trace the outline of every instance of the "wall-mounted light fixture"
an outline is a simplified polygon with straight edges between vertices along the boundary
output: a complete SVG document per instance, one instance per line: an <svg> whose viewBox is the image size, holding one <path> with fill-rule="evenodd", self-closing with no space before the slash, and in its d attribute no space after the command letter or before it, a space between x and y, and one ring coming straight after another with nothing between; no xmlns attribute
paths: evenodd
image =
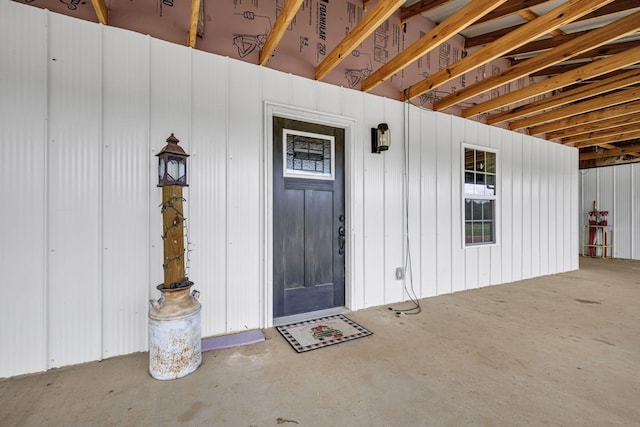
<svg viewBox="0 0 640 427"><path fill-rule="evenodd" d="M381 123L375 128L371 128L371 133L372 153L380 153L389 149L390 143L390 129L386 123Z"/></svg>

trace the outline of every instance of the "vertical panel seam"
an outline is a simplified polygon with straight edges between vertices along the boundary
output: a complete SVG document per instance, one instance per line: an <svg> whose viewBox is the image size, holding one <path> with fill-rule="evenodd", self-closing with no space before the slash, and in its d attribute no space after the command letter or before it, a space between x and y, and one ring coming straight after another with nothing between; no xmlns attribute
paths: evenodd
<svg viewBox="0 0 640 427"><path fill-rule="evenodd" d="M99 76L98 81L100 85L99 98L99 118L98 141L97 140L99 158L98 165L98 222L99 226L98 245L98 254L100 254L98 264L98 283L99 289L97 293L98 299L100 341L99 348L100 360L104 359L105 337L105 331L104 288L104 259L105 255L104 240L104 165L105 158L104 153L104 46L104 27L101 23L99 26L100 44L100 53L99 51L100 63Z"/></svg>
<svg viewBox="0 0 640 427"><path fill-rule="evenodd" d="M50 348L51 342L50 338L49 321L50 312L49 308L50 258L50 195L49 160L50 162L49 141L51 132L50 125L50 66L49 61L51 45L50 34L50 10L43 10L45 24L44 38L45 36L45 99L44 112L45 116L44 143L44 177L43 190L44 202L44 238L45 242L44 246L43 297L43 312L44 350L44 365L46 371L50 368Z"/></svg>

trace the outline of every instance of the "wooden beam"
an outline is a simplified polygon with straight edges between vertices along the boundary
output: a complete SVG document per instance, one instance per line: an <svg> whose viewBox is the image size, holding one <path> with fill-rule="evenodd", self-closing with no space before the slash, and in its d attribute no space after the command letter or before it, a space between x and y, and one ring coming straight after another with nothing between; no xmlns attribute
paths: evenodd
<svg viewBox="0 0 640 427"><path fill-rule="evenodd" d="M576 145L580 143L591 142L600 138L624 135L636 132L640 132L640 127L633 123L627 125L618 127L613 129L605 129L572 136L561 139L560 143L567 145Z"/></svg>
<svg viewBox="0 0 640 427"><path fill-rule="evenodd" d="M349 33L325 58L316 68L315 73L316 80L321 80L354 50L367 37L397 10L404 0L387 0L385 1L379 1L354 27Z"/></svg>
<svg viewBox="0 0 640 427"><path fill-rule="evenodd" d="M506 17L517 13L524 9L528 9L534 6L541 4L550 2L550 0L509 0L509 1L483 17L470 26L472 26Z"/></svg>
<svg viewBox="0 0 640 427"><path fill-rule="evenodd" d="M640 124L640 114L629 114L608 119L575 126L560 130L546 133L545 138L549 140L565 138L599 131L621 127L634 124Z"/></svg>
<svg viewBox="0 0 640 427"><path fill-rule="evenodd" d="M617 0L614 2L610 2L611 4L604 5L596 10L577 19L573 22L578 22L618 13L636 9L640 6L636 0ZM514 31L527 24L521 24L472 37L465 39L465 49L491 43L504 36Z"/></svg>
<svg viewBox="0 0 640 427"><path fill-rule="evenodd" d="M529 22L539 17L540 16L535 13L529 9L525 9L518 12L519 16L525 20ZM555 29L551 31L547 34L554 36L566 35L566 33L559 29Z"/></svg>
<svg viewBox="0 0 640 427"><path fill-rule="evenodd" d="M198 22L200 11L200 2L203 0L192 0L191 3L190 26L189 33L188 46L192 48L196 48L196 39L198 28Z"/></svg>
<svg viewBox="0 0 640 427"><path fill-rule="evenodd" d="M604 143L616 143L635 139L640 137L640 130L636 126L635 130L627 130L619 132L615 132L607 135L591 138L589 140L575 143L575 147L581 148L595 146Z"/></svg>
<svg viewBox="0 0 640 427"><path fill-rule="evenodd" d="M409 19L413 17L450 2L451 0L422 0L418 2L406 7L402 7L400 10L400 16L401 22L405 22Z"/></svg>
<svg viewBox="0 0 640 427"><path fill-rule="evenodd" d="M509 52L504 56L514 58L521 55L524 55L542 51L554 48L583 35L588 33L588 31L583 31L561 35L544 39L533 41Z"/></svg>
<svg viewBox="0 0 640 427"><path fill-rule="evenodd" d="M505 112L499 113L489 117L488 120L495 121L495 123L511 120L524 116L534 114L541 111L558 107L566 104L623 88L635 84L640 83L640 70L635 69L609 78L601 81L595 82L566 91L557 93L552 96L517 107Z"/></svg>
<svg viewBox="0 0 640 427"><path fill-rule="evenodd" d="M640 101L636 101L610 106L608 107L604 106L600 109L581 114L574 115L527 129L530 135L537 135L572 127L577 126L635 113L640 113Z"/></svg>
<svg viewBox="0 0 640 427"><path fill-rule="evenodd" d="M619 104L640 99L640 88L632 88L592 98L586 101L568 105L564 107L515 121L509 123L509 129L515 130L540 124L576 115L581 114Z"/></svg>
<svg viewBox="0 0 640 427"><path fill-rule="evenodd" d="M640 47L638 47L583 66L575 70L552 77L530 85L523 88L473 106L466 109L462 112L463 117L469 117L486 112L562 88L568 86L577 82L586 80L633 64L640 61ZM494 124L504 120L496 115L487 118L487 123Z"/></svg>
<svg viewBox="0 0 640 427"><path fill-rule="evenodd" d="M580 54L629 34L634 33L640 28L640 11L612 23L591 31L583 36L570 41L554 49L542 53L513 66L497 74L470 85L434 102L433 106L434 110L441 110L505 84L549 66L569 59ZM464 109L463 118L466 114Z"/></svg>
<svg viewBox="0 0 640 427"><path fill-rule="evenodd" d="M636 40L632 41L615 43L608 43L572 57L572 60L585 59L590 59L609 56L617 54L629 49L640 45L640 40ZM512 65L513 65L529 60L526 58L524 59L518 59L512 60ZM552 74L550 72L544 75Z"/></svg>
<svg viewBox="0 0 640 427"><path fill-rule="evenodd" d="M104 0L91 0L91 2L99 22L104 25L108 25L108 10Z"/></svg>
<svg viewBox="0 0 640 427"><path fill-rule="evenodd" d="M362 81L361 87L363 91L367 92L433 49L457 34L477 19L507 1L508 0L479 0L469 3L463 7L429 32L416 41L398 55L382 66L368 77Z"/></svg>
<svg viewBox="0 0 640 427"><path fill-rule="evenodd" d="M596 159L627 154L640 153L640 144L634 144L630 145L603 151L604 152L584 152L579 154L579 161Z"/></svg>
<svg viewBox="0 0 640 427"><path fill-rule="evenodd" d="M259 65L265 65L268 61L276 47L282 38L289 25L295 16L301 5L304 0L287 0L280 11L273 26L273 27L267 37L259 55Z"/></svg>
<svg viewBox="0 0 640 427"><path fill-rule="evenodd" d="M410 100L463 74L468 71L499 57L505 53L534 39L574 20L614 0L569 0L541 17L530 22L501 38L490 45L463 58L442 70L404 90L400 97L405 100Z"/></svg>

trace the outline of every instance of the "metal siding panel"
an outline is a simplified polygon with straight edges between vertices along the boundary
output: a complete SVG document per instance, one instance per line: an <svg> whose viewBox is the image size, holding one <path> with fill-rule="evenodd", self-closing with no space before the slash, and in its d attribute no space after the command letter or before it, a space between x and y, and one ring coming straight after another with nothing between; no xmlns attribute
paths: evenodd
<svg viewBox="0 0 640 427"><path fill-rule="evenodd" d="M530 229L530 236L528 244L528 258L530 266L530 277L537 277L540 273L540 235L541 231L540 218L538 207L539 202L543 195L540 190L541 172L541 162L540 153L542 144L547 144L547 142L537 138L529 137L524 136L529 140L530 147L529 160L529 191L528 202Z"/></svg>
<svg viewBox="0 0 640 427"><path fill-rule="evenodd" d="M405 165L404 128L402 109L404 104L393 101L385 100L384 105L384 116L383 121L387 123L392 133L392 141L389 150L379 155L384 157L384 234L385 292L384 299L385 303L403 301L403 290L402 281L396 280L395 275L396 268L404 266L404 226L405 221L404 214L405 210L403 193Z"/></svg>
<svg viewBox="0 0 640 427"><path fill-rule="evenodd" d="M103 97L103 219L103 299L102 303L103 321L103 358L145 350L147 346L147 312L149 264L148 253L149 230L146 224L149 214L149 192L156 184L150 182L149 159L149 56L148 39L130 32L111 29L104 33ZM156 230L156 236L162 230Z"/></svg>
<svg viewBox="0 0 640 427"><path fill-rule="evenodd" d="M511 132L512 155L510 160L512 164L511 180L512 182L512 232L513 243L512 252L512 280L521 280L523 277L523 255L524 251L523 230L524 226L523 219L523 152L522 135Z"/></svg>
<svg viewBox="0 0 640 427"><path fill-rule="evenodd" d="M49 233L50 237L49 272L49 360L51 368L99 359L101 355L101 249L100 199L101 194L101 81L95 76L101 76L101 27L61 15L50 14L50 63L49 94L50 132L48 169L50 173L49 190Z"/></svg>
<svg viewBox="0 0 640 427"><path fill-rule="evenodd" d="M550 169L549 153L551 144L542 144L540 154L541 167L540 170L540 196L539 200L540 204L539 208L540 228L540 275L550 274L549 263L549 246L550 236L548 228L549 222L549 215L550 197L549 190L550 186L549 179Z"/></svg>
<svg viewBox="0 0 640 427"><path fill-rule="evenodd" d="M384 304L385 300L385 254L386 249L384 245L385 228L385 168L386 154L377 154L371 153L370 136L370 129L378 124L384 116L384 98L369 97L366 101L367 106L363 123L365 130L363 137L365 141L364 146L364 223L365 297L365 307Z"/></svg>
<svg viewBox="0 0 640 427"><path fill-rule="evenodd" d="M334 85L316 81L315 89L317 109L320 111L336 114L341 114L341 103L340 105L342 87Z"/></svg>
<svg viewBox="0 0 640 427"><path fill-rule="evenodd" d="M408 151L407 153L409 161L408 166L408 186L407 190L408 204L408 219L409 248L410 266L406 273L405 283L419 299L423 296L422 287L423 283L422 278L423 272L421 260L422 259L421 238L423 228L421 222L421 183L422 161L421 118L421 111L407 103L402 105L407 115L407 127Z"/></svg>
<svg viewBox="0 0 640 427"><path fill-rule="evenodd" d="M450 254L451 260L451 287L453 292L466 289L465 282L465 256L462 244L462 195L461 191L462 185L462 173L461 169L462 155L462 150L461 143L464 139L467 131L467 123L475 130L475 123L468 120L453 116L451 116L451 139L449 143L451 152L450 165L450 178L451 182L450 191L451 195L450 214L451 222L450 226L451 250ZM477 272L474 279L477 283ZM471 131L475 139L475 132Z"/></svg>
<svg viewBox="0 0 640 427"><path fill-rule="evenodd" d="M263 137L260 68L248 66L240 62L230 61L229 75L234 77L229 81L229 101L228 112L229 116L227 178L227 287L227 332L256 328L260 326L262 307L260 303L263 290L263 279L261 273L261 199L263 192L263 173L261 167Z"/></svg>
<svg viewBox="0 0 640 427"><path fill-rule="evenodd" d="M261 75L263 82L262 86L263 90L263 99L268 101L286 104L292 104L293 95L291 91L291 82L290 75L269 68L263 67L261 70ZM226 81L230 78L229 76L222 81Z"/></svg>
<svg viewBox="0 0 640 427"><path fill-rule="evenodd" d="M503 264L502 255L502 239L500 234L497 235L498 243L490 247L490 258L491 262L490 283L492 285L503 283L502 276L502 268ZM489 129L489 145L490 147L498 150L498 159L501 159L501 129L491 126L487 126ZM496 210L496 215L501 215L501 207L502 201L500 197L498 197L498 206ZM496 228L496 232L499 233L502 228L501 225L501 216L498 216L497 220L498 224ZM499 175L498 180L501 186L501 176L502 172L500 168L498 171ZM502 191L501 187L498 194Z"/></svg>
<svg viewBox="0 0 640 427"><path fill-rule="evenodd" d="M444 294L451 293L453 288L452 279L452 245L460 246L461 242L452 242L452 227L459 225L453 224L452 211L452 174L451 168L452 160L452 143L451 124L452 117L438 112L436 119L436 149L434 155L436 159L436 192L437 230L436 234L437 266L437 288L438 294Z"/></svg>
<svg viewBox="0 0 640 427"><path fill-rule="evenodd" d="M290 75L290 81L291 93L293 97L291 104L295 105L298 107L315 110L317 106L317 86L316 81L308 79Z"/></svg>
<svg viewBox="0 0 640 427"><path fill-rule="evenodd" d="M422 111L420 115L420 137L417 141L421 148L420 190L421 232L420 240L421 252L420 262L422 270L421 281L421 291L422 297L438 296L438 280L437 269L439 253L437 242L437 231L439 230L438 213L436 156L437 150L436 123L438 114L430 111Z"/></svg>
<svg viewBox="0 0 640 427"><path fill-rule="evenodd" d="M612 208L610 212L609 220L614 228L614 242L613 255L617 258L631 259L631 244L632 218L631 213L632 209L631 164L614 166L614 182L615 194Z"/></svg>
<svg viewBox="0 0 640 427"><path fill-rule="evenodd" d="M570 229L570 251L569 256L571 257L570 266L571 271L579 268L579 228L580 224L579 215L579 200L580 196L579 185L579 149L574 149L570 151L569 160L566 166L570 181L571 194L570 211L571 222Z"/></svg>
<svg viewBox="0 0 640 427"><path fill-rule="evenodd" d="M0 74L2 82L2 95L0 99L0 138L2 142L3 154L0 163L4 178L0 183L0 193L5 201L9 201L12 208L0 210L0 222L6 225L0 243L0 269L3 273L3 281L7 284L19 284L21 297L12 299L11 304L4 304L0 316L0 323L5 326L0 329L0 361L0 378L38 371L46 370L45 289L45 234L46 132L42 124L46 122L47 73L46 24L48 12L10 2L0 2L0 15L9 16L0 27L0 57Z"/></svg>
<svg viewBox="0 0 640 427"><path fill-rule="evenodd" d="M491 284L492 262L492 250L494 246L490 246L478 247L478 286L483 287ZM491 147L490 131L491 127L484 124L477 124L478 139L477 140L479 145L487 147ZM459 175L462 177L462 170ZM460 215L462 219L462 213ZM462 157L462 152L460 156Z"/></svg>
<svg viewBox="0 0 640 427"><path fill-rule="evenodd" d="M370 147L369 130L360 125L356 127L354 138L356 147L349 147L350 141L345 141L346 161L347 172L345 176L345 184L351 188L351 202L347 201L347 209L351 209L351 217L355 220L347 225L348 234L347 247L347 277L349 277L348 270L351 266L354 270L352 274L356 281L346 285L350 287L353 298L348 308L354 310L366 307L365 293L367 284L365 280L366 271L365 258L364 218L365 214L364 192L365 180L365 158L368 154L366 148ZM355 119L357 123L364 123L365 100L370 95L341 88L340 95L340 102L342 114ZM349 157L349 153L353 153L353 157ZM349 181L351 176L354 182ZM351 173L348 172L351 167Z"/></svg>
<svg viewBox="0 0 640 427"><path fill-rule="evenodd" d="M553 274L559 272L559 261L558 259L561 254L561 243L562 241L560 232L561 228L557 220L559 211L561 210L563 193L561 185L562 185L561 177L558 173L558 160L559 150L557 145L549 145L549 155L548 159L549 163L549 199L550 201L548 213L549 249L549 273Z"/></svg>
<svg viewBox="0 0 640 427"><path fill-rule="evenodd" d="M500 222L498 226L500 227L500 239L502 266L502 278L503 282L510 282L514 280L512 268L513 264L513 252L514 242L512 229L513 225L513 198L512 194L513 184L513 167L512 160L513 145L510 131L500 130L501 150L498 157L498 166L499 176L498 180L501 184L498 194L500 199Z"/></svg>
<svg viewBox="0 0 640 427"><path fill-rule="evenodd" d="M203 307L201 316L203 337L226 333L227 265L227 246L226 242L227 216L227 197L228 111L228 85L219 83L228 81L228 59L193 51L193 84L192 88L193 108L191 133L190 182L190 223L189 227L191 247L189 275L195 283L195 288L201 292L200 301Z"/></svg>
<svg viewBox="0 0 640 427"><path fill-rule="evenodd" d="M631 191L631 210L629 214L631 219L631 259L640 260L640 163L635 163L631 165L631 177L630 181ZM615 236L614 238L614 245L615 243Z"/></svg>
<svg viewBox="0 0 640 427"><path fill-rule="evenodd" d="M531 156L533 148L532 138L527 136L521 136L522 144L522 202L522 278L525 279L532 277L531 271L532 269L532 248L533 244L532 237L532 224L533 220L531 211L533 206L532 193L531 189L532 185L532 171Z"/></svg>

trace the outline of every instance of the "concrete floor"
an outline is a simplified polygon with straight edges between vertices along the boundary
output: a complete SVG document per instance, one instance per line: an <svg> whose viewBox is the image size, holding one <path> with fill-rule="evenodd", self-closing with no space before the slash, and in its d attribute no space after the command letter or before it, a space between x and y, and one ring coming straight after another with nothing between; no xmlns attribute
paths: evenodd
<svg viewBox="0 0 640 427"><path fill-rule="evenodd" d="M422 300L422 314L397 317L385 306L349 313L349 317L373 331L374 336L298 355L274 329L265 330L266 341L258 344L203 353L203 365L191 375L176 381L158 381L149 377L147 352L0 381L0 426L159 426L182 425L215 426L505 426L640 426L640 261L581 259L578 271Z"/></svg>

